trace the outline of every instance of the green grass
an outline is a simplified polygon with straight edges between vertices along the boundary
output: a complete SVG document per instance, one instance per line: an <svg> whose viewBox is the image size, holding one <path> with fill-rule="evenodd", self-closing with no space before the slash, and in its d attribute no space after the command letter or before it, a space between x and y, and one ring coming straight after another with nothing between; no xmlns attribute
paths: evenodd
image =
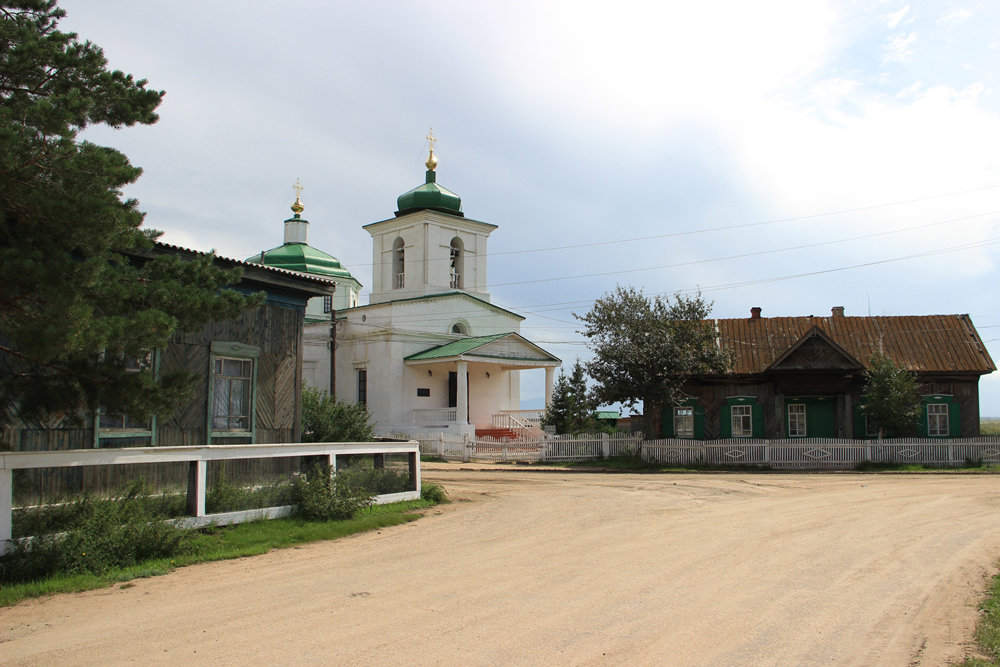
<svg viewBox="0 0 1000 667"><path fill-rule="evenodd" d="M954 667L1000 667L1000 575L995 575L984 599L979 606L981 616L977 622L974 635L979 645L980 653L987 658L968 658Z"/></svg>
<svg viewBox="0 0 1000 667"><path fill-rule="evenodd" d="M989 473L994 474L1000 472L1000 466L987 464L977 461L966 461L964 465L957 467L926 466L918 463L865 462L858 464L857 470L863 472L949 472L953 473L960 472L971 474L982 473Z"/></svg>
<svg viewBox="0 0 1000 667"><path fill-rule="evenodd" d="M981 419L980 426L981 436L1000 436L1000 419Z"/></svg>
<svg viewBox="0 0 1000 667"><path fill-rule="evenodd" d="M124 585L135 579L166 574L175 568L194 564L263 554L269 551L322 540L331 540L354 534L410 522L420 517L415 511L436 505L435 501L422 499L369 507L360 511L355 519L323 522L292 518L250 522L226 527L209 527L197 532L187 553L175 557L145 561L131 567L110 569L102 574L53 575L36 581L0 586L0 606L9 606L27 598L62 593L85 591L120 584Z"/></svg>

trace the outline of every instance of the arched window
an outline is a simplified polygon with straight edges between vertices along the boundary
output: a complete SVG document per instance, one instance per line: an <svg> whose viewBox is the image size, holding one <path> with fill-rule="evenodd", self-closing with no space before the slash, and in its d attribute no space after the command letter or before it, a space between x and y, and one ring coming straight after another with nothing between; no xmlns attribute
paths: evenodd
<svg viewBox="0 0 1000 667"><path fill-rule="evenodd" d="M404 255L404 240L400 237L394 241L393 248L393 281L394 289L400 289L405 286L404 271L405 264Z"/></svg>
<svg viewBox="0 0 1000 667"><path fill-rule="evenodd" d="M457 321L452 324L451 329L451 334L463 335L467 336L470 335L470 330L468 324L464 321Z"/></svg>
<svg viewBox="0 0 1000 667"><path fill-rule="evenodd" d="M454 237L451 242L450 259L450 287L456 289L464 289L464 245L462 241L459 237Z"/></svg>

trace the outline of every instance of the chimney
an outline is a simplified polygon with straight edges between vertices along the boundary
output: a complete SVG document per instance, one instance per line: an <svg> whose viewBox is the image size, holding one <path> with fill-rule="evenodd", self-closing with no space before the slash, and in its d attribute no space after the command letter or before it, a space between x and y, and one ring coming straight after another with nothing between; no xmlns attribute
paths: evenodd
<svg viewBox="0 0 1000 667"><path fill-rule="evenodd" d="M761 307L752 307L751 310L751 319L760 319L761 315Z"/></svg>
<svg viewBox="0 0 1000 667"><path fill-rule="evenodd" d="M843 306L834 306L831 311L833 317L844 317L844 313L845 309Z"/></svg>

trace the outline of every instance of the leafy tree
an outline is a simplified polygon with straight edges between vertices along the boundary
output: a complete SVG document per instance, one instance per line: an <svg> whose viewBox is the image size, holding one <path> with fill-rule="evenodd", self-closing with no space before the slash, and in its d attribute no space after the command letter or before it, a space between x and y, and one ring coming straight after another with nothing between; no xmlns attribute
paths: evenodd
<svg viewBox="0 0 1000 667"><path fill-rule="evenodd" d="M374 440L374 425L370 424L370 413L365 405L359 403L353 404L337 400L325 391L310 387L306 387L303 392L302 429L304 442L365 442Z"/></svg>
<svg viewBox="0 0 1000 667"><path fill-rule="evenodd" d="M631 407L643 401L647 436L655 432L657 408L677 402L683 397L682 387L688 378L700 374L723 374L729 369L731 355L717 346L717 335L713 327L705 321L713 304L704 300L700 294L691 297L675 294L672 300L658 296L650 298L634 288L619 286L596 301L587 315L574 315L587 325L583 332L595 354L594 359L586 364L586 370L597 383L594 394L600 404L622 403Z"/></svg>
<svg viewBox="0 0 1000 667"><path fill-rule="evenodd" d="M885 353L879 351L872 354L869 361L868 368L863 374L865 382L862 401L865 414L879 430L879 437L905 437L913 430L920 415L918 384L915 374L904 369Z"/></svg>
<svg viewBox="0 0 1000 667"><path fill-rule="evenodd" d="M568 378L562 371L554 384L551 401L541 421L543 426L554 426L557 434L575 434L599 430L595 412L597 404L588 390L584 369L578 357Z"/></svg>
<svg viewBox="0 0 1000 667"><path fill-rule="evenodd" d="M81 410L94 410L101 405L142 420L153 413L168 414L191 396L193 375L179 370L154 381L152 368L130 373L128 366L166 344L174 332L192 330L207 321L236 318L243 309L261 304L262 296L247 298L219 288L237 281L240 275L213 267L210 255L192 263L165 256L145 262L119 253L150 248L160 232L142 228L143 216L135 199L122 200L122 189L142 174L121 152L76 139L79 132L96 123L116 128L153 124L163 93L146 89L146 82L108 67L101 48L56 28L64 13L53 0L5 0L0 6L0 427L17 415L27 421L62 416L78 418Z"/></svg>

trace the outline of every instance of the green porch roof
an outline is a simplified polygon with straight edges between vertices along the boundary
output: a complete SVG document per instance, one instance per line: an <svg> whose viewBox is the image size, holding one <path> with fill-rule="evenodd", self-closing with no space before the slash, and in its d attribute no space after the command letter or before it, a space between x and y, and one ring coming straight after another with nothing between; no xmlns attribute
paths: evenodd
<svg viewBox="0 0 1000 667"><path fill-rule="evenodd" d="M405 357L403 361L416 360L426 360L458 356L469 352L486 344L514 334L510 332L485 336L473 337L462 339L448 343Z"/></svg>
<svg viewBox="0 0 1000 667"><path fill-rule="evenodd" d="M596 413L596 419L619 419L621 416L619 411L609 411L598 410Z"/></svg>

